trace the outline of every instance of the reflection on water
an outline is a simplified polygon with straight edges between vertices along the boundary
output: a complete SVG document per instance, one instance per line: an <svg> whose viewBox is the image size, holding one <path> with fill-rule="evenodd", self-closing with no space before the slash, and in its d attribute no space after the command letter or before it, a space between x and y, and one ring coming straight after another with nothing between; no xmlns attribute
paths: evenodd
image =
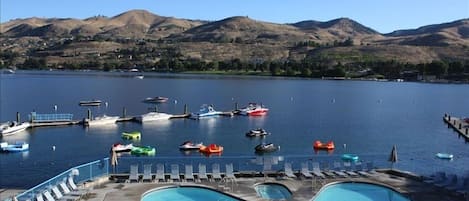
<svg viewBox="0 0 469 201"><path fill-rule="evenodd" d="M142 127L145 129L153 129L164 130L168 130L170 128L172 120L157 120L155 121L150 121L144 122L142 123Z"/></svg>
<svg viewBox="0 0 469 201"><path fill-rule="evenodd" d="M200 126L200 129L204 131L209 135L213 135L216 131L216 125L217 121L222 117L214 116L212 117L204 117L197 120Z"/></svg>
<svg viewBox="0 0 469 201"><path fill-rule="evenodd" d="M30 138L30 132L28 128L27 130L21 131L17 133L13 134L15 135L4 136L0 138L3 141L10 142L8 143L13 143L19 141L21 141L28 142Z"/></svg>
<svg viewBox="0 0 469 201"><path fill-rule="evenodd" d="M108 134L114 134L116 133L118 129L118 125L114 123L115 124L108 124L96 126L85 127L86 134L87 133L91 133Z"/></svg>

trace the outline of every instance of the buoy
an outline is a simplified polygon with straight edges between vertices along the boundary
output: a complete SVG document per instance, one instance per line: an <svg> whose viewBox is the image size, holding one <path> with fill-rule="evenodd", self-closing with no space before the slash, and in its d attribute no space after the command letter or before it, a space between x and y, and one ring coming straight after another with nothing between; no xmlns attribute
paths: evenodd
<svg viewBox="0 0 469 201"><path fill-rule="evenodd" d="M278 150L280 150L280 146L278 146Z"/></svg>
<svg viewBox="0 0 469 201"><path fill-rule="evenodd" d="M177 104L177 100L174 100L174 104Z"/></svg>
<svg viewBox="0 0 469 201"><path fill-rule="evenodd" d="M334 103L335 103L335 99L332 99L331 102Z"/></svg>
<svg viewBox="0 0 469 201"><path fill-rule="evenodd" d="M56 147L54 146L52 146L52 150L55 151Z"/></svg>
<svg viewBox="0 0 469 201"><path fill-rule="evenodd" d="M293 101L293 97L291 97L290 100Z"/></svg>
<svg viewBox="0 0 469 201"><path fill-rule="evenodd" d="M343 144L344 149L346 149L346 144Z"/></svg>

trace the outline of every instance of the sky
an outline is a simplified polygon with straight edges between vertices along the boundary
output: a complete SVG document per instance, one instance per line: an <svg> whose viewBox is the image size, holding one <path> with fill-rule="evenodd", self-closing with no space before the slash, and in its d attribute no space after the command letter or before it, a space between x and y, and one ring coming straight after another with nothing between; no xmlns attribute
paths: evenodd
<svg viewBox="0 0 469 201"><path fill-rule="evenodd" d="M350 18L381 33L386 33L402 29L412 29L427 25L449 22L469 17L469 0L168 0L164 1L160 0L59 0L0 0L0 22L6 22L12 19L20 18L39 17L73 18L82 19L98 15L111 17L129 10L138 9L143 9L161 16L214 21L234 16L247 16L252 19L277 23L293 23L305 20L327 21L342 17Z"/></svg>

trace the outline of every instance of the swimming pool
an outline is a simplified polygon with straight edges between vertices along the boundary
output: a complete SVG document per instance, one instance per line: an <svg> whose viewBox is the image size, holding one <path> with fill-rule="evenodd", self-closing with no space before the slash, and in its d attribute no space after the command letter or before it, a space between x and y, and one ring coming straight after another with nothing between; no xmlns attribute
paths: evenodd
<svg viewBox="0 0 469 201"><path fill-rule="evenodd" d="M355 182L345 182L341 183L337 183L328 185L322 188L316 196L311 201L332 201L330 200L339 201L389 201L411 201L398 192L390 188L384 186L367 183Z"/></svg>
<svg viewBox="0 0 469 201"><path fill-rule="evenodd" d="M259 184L254 187L257 193L261 198L268 199L278 200L289 199L291 198L292 194L286 187L280 184L272 183L262 183L264 184Z"/></svg>
<svg viewBox="0 0 469 201"><path fill-rule="evenodd" d="M209 200L224 201L241 201L241 199L236 199L236 198L220 192L207 188L203 187L189 186L173 186L175 187L170 187L151 190L143 195L141 201L167 201L171 200L184 201L205 201Z"/></svg>

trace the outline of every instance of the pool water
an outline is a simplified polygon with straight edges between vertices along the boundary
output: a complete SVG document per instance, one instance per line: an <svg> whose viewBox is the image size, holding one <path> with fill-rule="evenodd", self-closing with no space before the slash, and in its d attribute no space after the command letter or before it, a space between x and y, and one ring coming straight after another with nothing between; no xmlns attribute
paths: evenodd
<svg viewBox="0 0 469 201"><path fill-rule="evenodd" d="M389 188L383 186L365 183L359 183L348 182L342 183L334 184L327 186L321 190L313 200L314 201L410 201L401 194Z"/></svg>
<svg viewBox="0 0 469 201"><path fill-rule="evenodd" d="M259 184L255 186L255 189L257 193L261 198L268 199L279 200L286 199L290 199L292 195L290 191L285 187L283 185L271 183L265 183L263 184Z"/></svg>
<svg viewBox="0 0 469 201"><path fill-rule="evenodd" d="M140 201L173 201L171 200L177 201L205 201L209 200L220 201L240 201L240 200L217 191L206 188L200 187L171 187L167 188L155 190L145 194Z"/></svg>

